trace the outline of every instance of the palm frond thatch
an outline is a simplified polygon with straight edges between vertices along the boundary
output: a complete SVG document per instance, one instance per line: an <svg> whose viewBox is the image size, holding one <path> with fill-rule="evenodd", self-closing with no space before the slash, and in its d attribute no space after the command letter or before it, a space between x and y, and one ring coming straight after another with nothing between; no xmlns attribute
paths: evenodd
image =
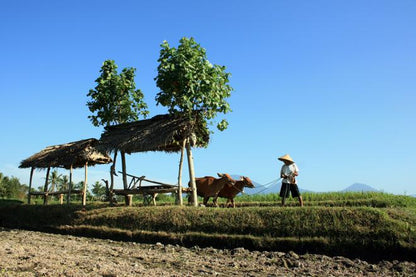
<svg viewBox="0 0 416 277"><path fill-rule="evenodd" d="M164 115L158 115L152 118L129 123L106 127L105 132L101 135L99 148L109 152L118 151L122 151L128 154L138 152L158 151L171 152L179 152L182 146L181 143L185 138L191 138L192 146L201 147L206 146L209 141L209 132L205 125L205 122L195 115L193 119L187 116L181 115L174 115L166 114Z"/></svg>
<svg viewBox="0 0 416 277"><path fill-rule="evenodd" d="M57 145L47 147L41 151L22 161L19 168L30 168L28 167L40 168L57 167L69 169L71 167L76 168L83 167L88 161L88 165L105 164L110 163L112 160L108 154L98 151L95 147L98 143L97 139L92 138L88 139Z"/></svg>

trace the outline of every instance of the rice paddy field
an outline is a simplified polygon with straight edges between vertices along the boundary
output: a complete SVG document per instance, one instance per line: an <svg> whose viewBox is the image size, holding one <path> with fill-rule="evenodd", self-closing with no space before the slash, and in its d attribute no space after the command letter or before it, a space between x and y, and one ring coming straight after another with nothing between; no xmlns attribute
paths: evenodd
<svg viewBox="0 0 416 277"><path fill-rule="evenodd" d="M164 195L158 198L157 206L144 206L138 197L131 208L120 205L111 207L106 203L96 202L90 203L84 210L79 204L63 205L53 204L46 206L41 205L4 202L0 205L0 226L10 228L19 228L118 240L154 243L158 242L190 246L225 248L243 247L250 250L293 251L300 253L314 253L364 258L368 260L395 259L416 261L416 198L382 193L303 193L305 207L298 207L296 199L289 199L286 207L280 207L280 199L277 194L253 195L243 195L236 198L237 208L175 206L173 197ZM220 200L220 206L225 206L225 200Z"/></svg>

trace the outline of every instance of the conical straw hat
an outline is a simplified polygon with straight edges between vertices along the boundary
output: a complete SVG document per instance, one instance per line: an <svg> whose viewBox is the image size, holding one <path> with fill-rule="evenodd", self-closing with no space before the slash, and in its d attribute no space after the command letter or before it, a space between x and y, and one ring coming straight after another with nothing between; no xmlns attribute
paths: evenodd
<svg viewBox="0 0 416 277"><path fill-rule="evenodd" d="M287 154L283 156L278 158L280 161L286 161L294 163L293 159Z"/></svg>

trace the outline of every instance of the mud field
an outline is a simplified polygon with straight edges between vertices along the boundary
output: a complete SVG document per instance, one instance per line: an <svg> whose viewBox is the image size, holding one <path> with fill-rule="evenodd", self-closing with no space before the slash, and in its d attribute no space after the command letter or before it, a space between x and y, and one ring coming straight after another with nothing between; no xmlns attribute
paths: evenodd
<svg viewBox="0 0 416 277"><path fill-rule="evenodd" d="M212 248L187 248L171 245L133 243L44 233L20 230L0 229L0 276L129 276L275 276L416 276L416 264L412 262L384 261L374 264L356 259L352 260L344 257L330 257L322 255L298 255L294 253L249 251L241 248L229 250L220 250Z"/></svg>

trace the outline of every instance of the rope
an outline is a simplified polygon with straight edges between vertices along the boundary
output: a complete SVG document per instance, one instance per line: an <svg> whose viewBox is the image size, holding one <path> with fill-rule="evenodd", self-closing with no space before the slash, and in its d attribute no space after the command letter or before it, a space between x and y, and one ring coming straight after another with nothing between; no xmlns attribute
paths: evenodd
<svg viewBox="0 0 416 277"><path fill-rule="evenodd" d="M276 183L282 179L283 178L280 178L273 180L263 185L257 187L265 187L265 188L251 195L261 194L260 193L262 192L268 189L269 189L269 188L272 184Z"/></svg>
<svg viewBox="0 0 416 277"><path fill-rule="evenodd" d="M277 179L276 179L269 182L264 185L261 185L257 187L259 188L272 185L275 182L279 181L281 178ZM244 186L242 190L238 189L235 185L236 184L232 185L232 187L243 194L245 194L244 190ZM268 189L268 187L266 188L265 189L260 191L261 192L254 193L257 194L264 191L264 190Z"/></svg>

